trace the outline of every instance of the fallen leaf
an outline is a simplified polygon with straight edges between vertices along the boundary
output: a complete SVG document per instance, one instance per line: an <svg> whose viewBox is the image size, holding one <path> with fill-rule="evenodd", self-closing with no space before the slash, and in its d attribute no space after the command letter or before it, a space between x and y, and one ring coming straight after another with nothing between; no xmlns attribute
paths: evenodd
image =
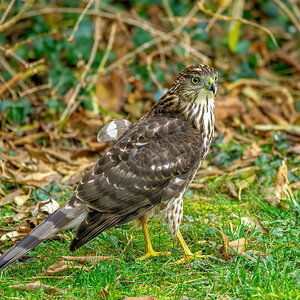
<svg viewBox="0 0 300 300"><path fill-rule="evenodd" d="M90 271L89 270L86 266L81 264L77 262L74 262L62 260L63 261L60 261L56 262L49 267L48 268L45 272L49 275L51 275L64 272L68 270L77 269L82 269L86 271Z"/></svg>
<svg viewBox="0 0 300 300"><path fill-rule="evenodd" d="M19 233L26 234L28 233L38 225L41 219L39 218L31 218L23 221L21 225L19 226L17 230Z"/></svg>
<svg viewBox="0 0 300 300"><path fill-rule="evenodd" d="M269 233L269 230L263 226L259 220L257 218L253 217L241 217L241 223L246 226L248 225L252 225L251 226L262 230L263 232L268 233ZM237 215L236 217L238 217Z"/></svg>
<svg viewBox="0 0 300 300"><path fill-rule="evenodd" d="M267 187L269 188L262 189L262 192L266 194L265 201L271 204L276 206L280 206L281 199L286 200L290 199L291 196L293 200L293 194L290 186L289 183L287 175L288 175L288 171L287 166L284 160L282 160L282 164L279 169L276 178L275 187Z"/></svg>
<svg viewBox="0 0 300 300"><path fill-rule="evenodd" d="M218 249L218 253L219 252L222 259L227 260L232 260L231 254L229 248L229 237L224 233L218 229L216 228L212 228L215 229L221 234L221 235L223 239L224 243L224 245Z"/></svg>
<svg viewBox="0 0 300 300"><path fill-rule="evenodd" d="M36 281L36 282L24 284L20 284L9 286L9 288L12 288L16 290L28 291L29 290L35 290L44 289L45 291L45 292L53 294L62 293L65 291L63 290L58 288L43 284L42 285L40 281Z"/></svg>
<svg viewBox="0 0 300 300"><path fill-rule="evenodd" d="M23 206L26 202L29 198L30 200L30 193L27 195L21 195L17 196L14 198L14 202L19 206Z"/></svg>
<svg viewBox="0 0 300 300"><path fill-rule="evenodd" d="M84 263L95 264L104 260L108 260L113 258L110 256L61 256L62 259L69 261L75 261L80 263Z"/></svg>
<svg viewBox="0 0 300 300"><path fill-rule="evenodd" d="M54 182L58 182L60 178L60 177L55 171L51 171L49 172L44 172L46 173L38 172L37 172L24 176L20 174L18 176L16 173L16 181L20 184L33 185L31 186L41 187L44 185L50 184Z"/></svg>
<svg viewBox="0 0 300 300"><path fill-rule="evenodd" d="M14 239L22 235L20 232L16 231L12 231L10 232L9 232L1 236L0 240L4 241L7 240L16 240Z"/></svg>
<svg viewBox="0 0 300 300"><path fill-rule="evenodd" d="M100 106L105 109L110 110L116 112L120 112L125 100L126 94L125 83L123 73L119 71L115 71L110 75L99 77L98 81L96 84L96 96L98 100Z"/></svg>
<svg viewBox="0 0 300 300"><path fill-rule="evenodd" d="M38 133L30 134L23 137L20 137L16 139L13 143L15 146L20 145L28 144L32 144L38 139L42 137L44 137L48 135L48 134L44 132L40 132Z"/></svg>
<svg viewBox="0 0 300 300"><path fill-rule="evenodd" d="M98 295L101 297L107 297L109 294L109 285L107 285L104 289L99 292Z"/></svg>
<svg viewBox="0 0 300 300"><path fill-rule="evenodd" d="M44 217L48 217L50 215L59 208L59 205L57 201L51 198L45 201L40 202L32 212L32 214L35 218L40 212Z"/></svg>
<svg viewBox="0 0 300 300"><path fill-rule="evenodd" d="M22 189L18 189L16 190L2 198L0 202L0 206L2 206L13 202L15 198L16 197L22 195L24 195L24 193Z"/></svg>
<svg viewBox="0 0 300 300"><path fill-rule="evenodd" d="M238 194L232 181L228 179L226 181L226 185L229 190L234 197L237 198L238 198Z"/></svg>
<svg viewBox="0 0 300 300"><path fill-rule="evenodd" d="M244 255L245 253L246 248L248 244L248 242L245 238L242 238L229 242L229 247L233 249L235 251L240 255Z"/></svg>
<svg viewBox="0 0 300 300"><path fill-rule="evenodd" d="M249 146L251 147L247 147L243 153L243 158L244 160L255 157L256 158L260 156L262 152L261 148L259 146L256 142L254 142Z"/></svg>
<svg viewBox="0 0 300 300"><path fill-rule="evenodd" d="M287 149L287 153L293 153L300 154L300 144L298 144L296 145L291 146Z"/></svg>
<svg viewBox="0 0 300 300"><path fill-rule="evenodd" d="M279 203L280 199L288 199L291 195L292 197L292 192L289 186L288 175L288 171L287 166L284 160L283 159L282 164L277 174L275 186L275 194Z"/></svg>

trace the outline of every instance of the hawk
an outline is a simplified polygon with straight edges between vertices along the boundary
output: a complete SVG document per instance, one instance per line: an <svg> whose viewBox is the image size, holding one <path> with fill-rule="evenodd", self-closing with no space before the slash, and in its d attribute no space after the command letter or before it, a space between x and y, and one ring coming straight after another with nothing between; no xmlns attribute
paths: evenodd
<svg viewBox="0 0 300 300"><path fill-rule="evenodd" d="M133 125L127 121L110 123L106 128L99 133L100 140L116 140L111 147L82 179L77 188L73 197L35 228L8 251L0 257L0 269L5 268L42 242L61 230L77 227L76 235L70 246L70 250L74 251L109 228L138 219L141 223L146 243L147 253L139 259L164 254L153 250L150 239L147 224L150 215L159 215L166 224L171 234L177 237L185 253L185 257L182 261L199 258L192 254L181 234L179 228L183 214L183 195L209 151L214 131L214 100L217 90L218 75L214 69L206 65L192 65L181 72L167 93L154 105L150 111Z"/></svg>

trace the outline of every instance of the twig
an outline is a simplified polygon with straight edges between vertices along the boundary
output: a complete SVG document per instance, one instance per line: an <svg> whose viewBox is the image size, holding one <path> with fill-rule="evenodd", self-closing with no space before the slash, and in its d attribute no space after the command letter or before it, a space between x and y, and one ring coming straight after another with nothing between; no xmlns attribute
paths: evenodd
<svg viewBox="0 0 300 300"><path fill-rule="evenodd" d="M227 9L232 2L232 0L227 0L229 1L225 1L217 10L216 13L217 15L221 15L223 11ZM213 16L209 21L205 29L205 32L209 32L209 31L217 20L218 18L215 16Z"/></svg>
<svg viewBox="0 0 300 300"><path fill-rule="evenodd" d="M0 21L0 25L2 25L11 9L13 6L15 2L15 0L11 0L4 13Z"/></svg>
<svg viewBox="0 0 300 300"><path fill-rule="evenodd" d="M28 62L27 62L14 53L12 52L7 52L6 48L1 45L0 44L0 49L6 56L10 56L14 58L22 64L26 69L28 66Z"/></svg>
<svg viewBox="0 0 300 300"><path fill-rule="evenodd" d="M94 41L90 57L86 66L81 76L81 80L83 81L87 74L90 70L91 68L91 66L95 58L98 46L101 39L100 30L100 20L101 20L97 15L95 18L95 25L94 23L95 28ZM95 11L98 11L99 9L99 0L95 0ZM82 82L82 87L86 86L85 85L85 84L86 83Z"/></svg>
<svg viewBox="0 0 300 300"><path fill-rule="evenodd" d="M0 88L0 96L8 89L14 85L15 85L16 82L23 77L24 73L25 72L22 72L18 73L14 76L7 82L1 87Z"/></svg>
<svg viewBox="0 0 300 300"><path fill-rule="evenodd" d="M36 92L44 90L49 89L51 88L51 84L47 83L49 84L47 84L36 86L28 90L23 91L25 92L20 93L20 97L23 97L30 94L36 93Z"/></svg>
<svg viewBox="0 0 300 300"><path fill-rule="evenodd" d="M13 52L14 52L20 47L23 45L31 43L36 40L44 37L54 35L58 33L58 32L56 29L50 32L41 33L23 40L20 42L14 44L13 47L6 49L5 54L13 56L14 55Z"/></svg>
<svg viewBox="0 0 300 300"><path fill-rule="evenodd" d="M162 36L157 37L145 43L134 50L130 52L121 58L117 61L111 64L105 71L108 72L121 65L126 61L128 61L135 56L140 53L153 46L153 45L162 41L170 41L173 36L176 35L182 31L182 30L186 25L189 21L197 12L198 11L197 4L195 4L181 24L179 26L169 33ZM204 3L205 0L200 1Z"/></svg>
<svg viewBox="0 0 300 300"><path fill-rule="evenodd" d="M0 75L0 81L1 81L3 85L7 85L7 88L11 94L11 95L14 101L15 100L18 98L16 93L13 89L12 90L10 86L8 86L4 78Z"/></svg>
<svg viewBox="0 0 300 300"><path fill-rule="evenodd" d="M4 31L16 23L21 19L22 19L23 15L29 10L36 0L28 0L23 7L19 13L15 16L5 23L1 25L0 26L0 32L2 32Z"/></svg>
<svg viewBox="0 0 300 300"><path fill-rule="evenodd" d="M250 25L259 29L267 33L271 38L276 47L279 48L279 47L275 38L272 32L268 29L254 22L246 20L247 19L241 18L234 18L227 16L225 16L214 13L211 11L205 8L204 9L203 3L198 3L198 6L201 11L211 16L215 17L220 20L229 21L236 21L240 22L244 24Z"/></svg>
<svg viewBox="0 0 300 300"><path fill-rule="evenodd" d="M177 21L174 17L174 15L169 2L168 0L162 0L162 3L169 18L171 23L172 23L173 28L177 28L175 27L178 26L178 22Z"/></svg>
<svg viewBox="0 0 300 300"><path fill-rule="evenodd" d="M102 59L100 63L98 68L98 72L101 72L103 69L105 65L108 58L110 52L112 48L115 36L117 26L115 22L112 26L110 35L107 48L106 49Z"/></svg>
<svg viewBox="0 0 300 300"><path fill-rule="evenodd" d="M112 26L110 35L107 47L100 63L97 69L97 73L100 74L102 73L110 52L112 48L115 36L117 26L115 22ZM94 85L97 79L98 75L96 73L92 78L89 84L87 89L90 90Z"/></svg>
<svg viewBox="0 0 300 300"><path fill-rule="evenodd" d="M95 0L90 0L82 12L77 21L73 29L72 33L68 39L69 42L73 40L76 32L77 32L77 31L79 27L79 25L83 18L86 14L89 9L94 1Z"/></svg>
<svg viewBox="0 0 300 300"><path fill-rule="evenodd" d="M0 96L10 87L12 86L18 81L23 78L29 77L41 71L43 71L47 68L45 67L47 66L41 65L37 67L38 68L28 70L24 72L20 72L14 75L7 83L7 84L1 87L0 88Z"/></svg>
<svg viewBox="0 0 300 300"><path fill-rule="evenodd" d="M299 22L285 5L284 3L283 3L279 0L273 0L282 11L284 13L288 16L290 20L294 25L300 34L300 24Z"/></svg>
<svg viewBox="0 0 300 300"><path fill-rule="evenodd" d="M284 131L288 132L292 134L300 135L300 126L294 125L272 125L257 124L254 128L260 131L272 131L276 130L280 131Z"/></svg>
<svg viewBox="0 0 300 300"><path fill-rule="evenodd" d="M100 19L97 15L95 18L95 22L94 27L95 25L94 41L90 57L83 71L80 81L77 85L66 108L60 118L58 125L58 130L61 130L65 124L68 118L79 105L79 101L76 102L76 99L81 89L81 88L85 86L85 82L84 81L87 74L95 58L96 52L101 38L99 30L100 30ZM99 9L99 5L97 2L100 0L95 0L95 11Z"/></svg>
<svg viewBox="0 0 300 300"><path fill-rule="evenodd" d="M299 1L297 0L298 2L297 4L296 0L288 0L288 1L292 8L299 22L300 22L300 7L296 5L299 4Z"/></svg>
<svg viewBox="0 0 300 300"><path fill-rule="evenodd" d="M151 68L152 60L152 56L147 56L146 60L147 64L147 69L149 73L151 78L154 83L159 89L162 94L164 91L163 87L156 78L155 73L154 75Z"/></svg>

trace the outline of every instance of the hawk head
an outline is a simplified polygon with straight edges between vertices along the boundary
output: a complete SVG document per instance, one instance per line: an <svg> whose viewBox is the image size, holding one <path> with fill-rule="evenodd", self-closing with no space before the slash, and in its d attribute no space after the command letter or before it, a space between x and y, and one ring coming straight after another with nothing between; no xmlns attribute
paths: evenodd
<svg viewBox="0 0 300 300"><path fill-rule="evenodd" d="M216 83L218 79L218 74L214 69L209 66L205 65L192 65L181 72L171 88L172 93L174 93L178 95L181 101L190 102L196 102L207 99L214 98L217 92L217 87Z"/></svg>

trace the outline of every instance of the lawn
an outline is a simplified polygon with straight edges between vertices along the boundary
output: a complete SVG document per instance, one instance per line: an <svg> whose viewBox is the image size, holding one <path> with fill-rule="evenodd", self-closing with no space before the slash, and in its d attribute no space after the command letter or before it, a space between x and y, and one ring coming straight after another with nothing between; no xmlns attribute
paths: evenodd
<svg viewBox="0 0 300 300"><path fill-rule="evenodd" d="M105 298L112 299L123 299L123 296L153 296L159 299L249 299L295 299L299 298L299 240L299 203L300 192L296 193L294 201L283 201L284 208L279 209L265 202L257 186L252 184L244 193L242 201L230 198L222 183L222 178L213 176L206 180L206 188L187 191L185 198L184 217L181 230L193 252L203 250L203 254L212 256L186 264L175 264L183 255L180 244L168 234L165 226L158 220L150 220L150 233L155 251L171 251L171 256L153 258L141 261L136 259L145 253L145 245L142 231L132 224L126 225L111 229L81 248L74 254L69 252L68 245L72 236L71 232L64 233L62 237L45 242L29 253L30 257L16 263L1 273L1 294L3 298L28 298L32 299L48 297L59 291L59 296L68 299L88 298L93 299ZM92 264L84 263L76 267L70 266L65 271L47 275L47 269L53 264L62 260L61 255L92 256L108 256L112 258ZM222 236L216 229L218 229L228 236L231 241L243 238L247 239L247 248L239 254L231 248L231 257L222 258L222 250L218 251L224 244ZM53 287L53 291L36 290L22 291L8 287L14 285L39 281L43 284ZM261 220L264 230L243 224L241 217L249 217Z"/></svg>

